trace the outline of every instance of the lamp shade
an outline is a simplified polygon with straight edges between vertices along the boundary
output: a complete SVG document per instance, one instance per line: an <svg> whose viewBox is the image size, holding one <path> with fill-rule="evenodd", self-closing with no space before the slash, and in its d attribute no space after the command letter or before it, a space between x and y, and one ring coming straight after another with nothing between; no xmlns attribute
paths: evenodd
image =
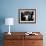
<svg viewBox="0 0 46 46"><path fill-rule="evenodd" d="M5 18L5 25L14 25L14 18Z"/></svg>

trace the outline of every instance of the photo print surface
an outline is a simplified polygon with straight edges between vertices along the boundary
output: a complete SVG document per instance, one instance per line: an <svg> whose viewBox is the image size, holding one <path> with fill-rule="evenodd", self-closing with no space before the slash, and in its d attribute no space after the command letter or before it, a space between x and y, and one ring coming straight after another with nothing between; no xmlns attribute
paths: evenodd
<svg viewBox="0 0 46 46"><path fill-rule="evenodd" d="M36 23L36 9L19 9L19 23Z"/></svg>

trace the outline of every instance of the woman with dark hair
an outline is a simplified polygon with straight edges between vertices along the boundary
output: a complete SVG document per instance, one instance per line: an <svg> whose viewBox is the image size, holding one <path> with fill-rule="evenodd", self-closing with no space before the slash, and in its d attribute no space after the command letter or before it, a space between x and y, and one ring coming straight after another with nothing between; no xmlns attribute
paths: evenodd
<svg viewBox="0 0 46 46"><path fill-rule="evenodd" d="M35 20L34 19L33 16L34 14L33 10L32 12L29 12L28 20L31 21Z"/></svg>

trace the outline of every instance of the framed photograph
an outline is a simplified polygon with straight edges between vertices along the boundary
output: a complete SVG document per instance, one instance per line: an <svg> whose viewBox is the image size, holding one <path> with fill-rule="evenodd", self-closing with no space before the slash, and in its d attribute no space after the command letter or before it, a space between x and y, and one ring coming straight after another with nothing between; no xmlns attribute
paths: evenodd
<svg viewBox="0 0 46 46"><path fill-rule="evenodd" d="M19 9L19 23L36 23L36 9Z"/></svg>

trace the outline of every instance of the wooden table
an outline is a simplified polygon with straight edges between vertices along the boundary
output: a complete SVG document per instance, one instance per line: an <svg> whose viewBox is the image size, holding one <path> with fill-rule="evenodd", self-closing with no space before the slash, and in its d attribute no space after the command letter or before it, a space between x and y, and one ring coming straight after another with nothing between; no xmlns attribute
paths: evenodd
<svg viewBox="0 0 46 46"><path fill-rule="evenodd" d="M4 46L43 46L43 35L39 32L34 32L32 33L37 33L39 35L25 35L26 32L11 32L11 35L8 35L6 31L4 34Z"/></svg>

